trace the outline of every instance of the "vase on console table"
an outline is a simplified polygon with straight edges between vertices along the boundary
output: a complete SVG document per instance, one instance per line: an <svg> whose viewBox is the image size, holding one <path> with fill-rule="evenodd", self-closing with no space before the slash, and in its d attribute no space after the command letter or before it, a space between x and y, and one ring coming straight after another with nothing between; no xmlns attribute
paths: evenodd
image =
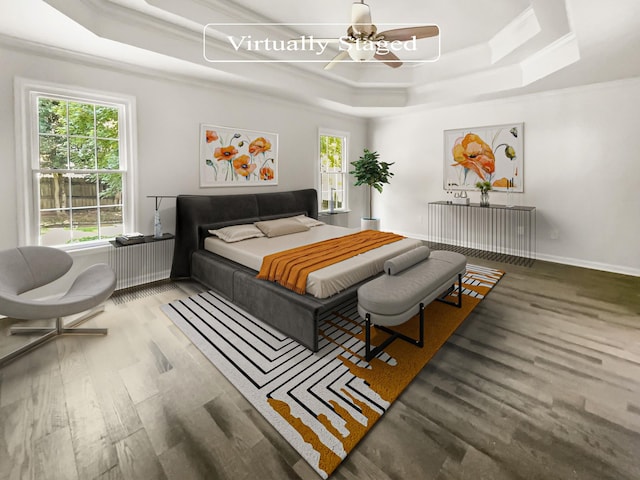
<svg viewBox="0 0 640 480"><path fill-rule="evenodd" d="M480 191L481 194L480 199L480 207L489 207L489 197L488 193L492 188L492 184L488 181L478 181L475 185Z"/></svg>
<svg viewBox="0 0 640 480"><path fill-rule="evenodd" d="M159 210L155 210L154 213L154 238L158 239L163 237L162 227L161 225L160 214Z"/></svg>

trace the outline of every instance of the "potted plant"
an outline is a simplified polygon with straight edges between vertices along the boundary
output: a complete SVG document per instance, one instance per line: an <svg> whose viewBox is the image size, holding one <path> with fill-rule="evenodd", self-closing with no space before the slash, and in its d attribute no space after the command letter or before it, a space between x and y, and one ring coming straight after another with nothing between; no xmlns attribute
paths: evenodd
<svg viewBox="0 0 640 480"><path fill-rule="evenodd" d="M488 192L493 189L489 181L479 181L474 185L481 191L480 206L489 207L489 196Z"/></svg>
<svg viewBox="0 0 640 480"><path fill-rule="evenodd" d="M394 163L383 162L379 160L379 154L376 152L371 152L367 149L364 149L364 153L358 160L350 163L355 168L348 173L355 175L356 181L355 186L364 185L369 186L368 216L362 218L361 225L361 229L379 229L379 219L374 219L372 215L372 186L379 192L383 192L383 184L388 184L390 177L394 175L388 168Z"/></svg>

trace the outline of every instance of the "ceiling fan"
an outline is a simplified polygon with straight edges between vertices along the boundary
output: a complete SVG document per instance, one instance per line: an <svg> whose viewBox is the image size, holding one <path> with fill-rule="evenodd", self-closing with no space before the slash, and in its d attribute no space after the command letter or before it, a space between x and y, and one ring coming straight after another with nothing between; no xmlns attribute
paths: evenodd
<svg viewBox="0 0 640 480"><path fill-rule="evenodd" d="M435 25L429 25L394 29L377 33L377 27L372 23L370 6L361 0L352 4L351 17L351 26L348 27L346 35L337 39L329 39L333 43L340 43L340 51L323 69L328 70L332 68L337 64L348 57L356 61L367 61L374 58L393 68L399 68L403 63L389 46L402 42L412 41L418 39L433 37L439 35L439 28Z"/></svg>

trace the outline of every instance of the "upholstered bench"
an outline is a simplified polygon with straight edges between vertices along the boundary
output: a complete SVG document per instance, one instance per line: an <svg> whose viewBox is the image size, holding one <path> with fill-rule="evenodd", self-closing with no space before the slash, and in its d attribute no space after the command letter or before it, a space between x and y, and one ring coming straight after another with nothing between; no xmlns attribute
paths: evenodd
<svg viewBox="0 0 640 480"><path fill-rule="evenodd" d="M458 307L462 307L462 277L466 270L466 257L458 253L446 251L431 251L427 246L422 246L388 260L384 264L384 274L358 287L358 312L365 321L366 359L368 361L376 356L393 341L398 338L420 347L424 346L424 307L436 299ZM420 322L420 339L414 339L386 327L402 324L417 314L419 314ZM371 350L370 331L371 325L392 335L378 346ZM457 280L457 302L452 302L444 299L455 290Z"/></svg>

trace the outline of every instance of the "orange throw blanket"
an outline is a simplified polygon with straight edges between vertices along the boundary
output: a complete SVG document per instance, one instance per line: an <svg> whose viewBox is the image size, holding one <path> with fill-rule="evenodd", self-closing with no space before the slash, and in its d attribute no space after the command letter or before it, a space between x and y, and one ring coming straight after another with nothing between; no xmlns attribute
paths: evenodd
<svg viewBox="0 0 640 480"><path fill-rule="evenodd" d="M360 232L291 249L269 255L264 258L260 271L256 278L261 279L275 281L285 287L299 294L305 294L308 274L314 271L384 245L398 241L405 237L393 233L370 230Z"/></svg>

